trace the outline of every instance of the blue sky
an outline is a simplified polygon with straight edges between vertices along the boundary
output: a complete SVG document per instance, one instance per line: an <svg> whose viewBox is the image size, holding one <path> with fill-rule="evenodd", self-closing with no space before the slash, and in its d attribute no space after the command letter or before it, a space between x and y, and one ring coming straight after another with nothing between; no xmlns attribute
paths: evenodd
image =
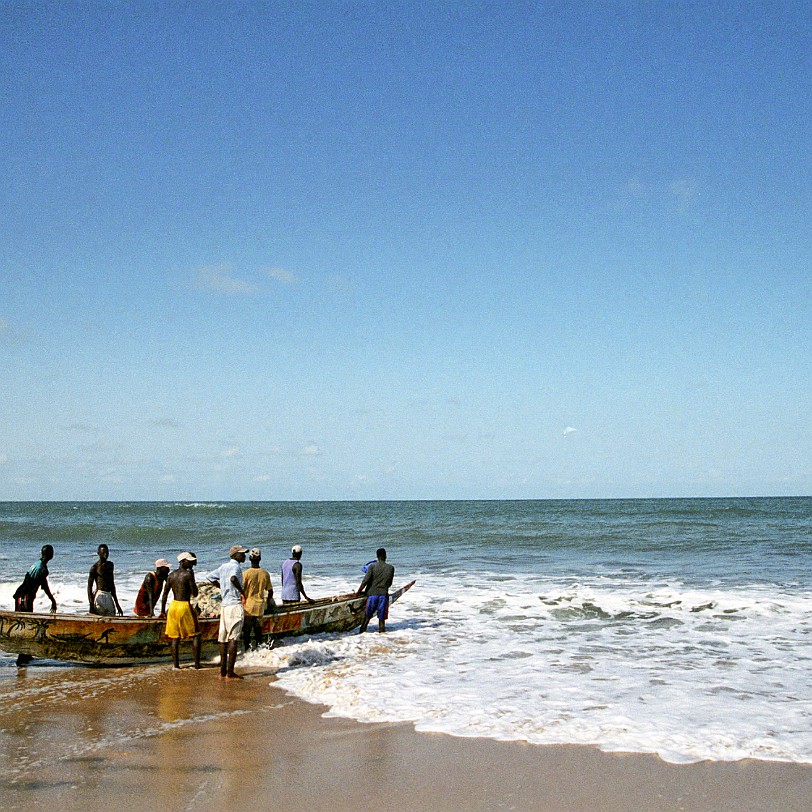
<svg viewBox="0 0 812 812"><path fill-rule="evenodd" d="M0 499L304 499L525 498L812 494L812 227L812 10L808 3L339 3L10 3L0 19L0 163Z"/></svg>

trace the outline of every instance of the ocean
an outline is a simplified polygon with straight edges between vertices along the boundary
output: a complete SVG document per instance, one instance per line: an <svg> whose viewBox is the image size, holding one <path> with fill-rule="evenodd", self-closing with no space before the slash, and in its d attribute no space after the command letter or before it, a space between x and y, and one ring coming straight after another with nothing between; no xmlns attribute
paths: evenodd
<svg viewBox="0 0 812 812"><path fill-rule="evenodd" d="M395 586L416 578L416 586L392 607L385 636L374 632L291 639L246 656L247 662L276 668L279 684L293 695L328 706L328 714L366 722L408 721L418 730L544 744L592 744L606 751L654 753L673 763L750 758L812 763L812 498L428 502L188 503L0 503L0 606L11 609L13 591L46 542L55 546L50 582L61 611L85 612L87 575L99 543L109 544L121 606L130 613L139 584L157 556L171 559L186 548L198 554L198 577L226 560L231 543L260 547L278 593L280 564L295 543L303 546L304 585L312 598L356 589L364 566L383 545L396 569ZM17 678L13 658L0 652L0 680ZM36 608L46 611L50 603L40 595Z"/></svg>

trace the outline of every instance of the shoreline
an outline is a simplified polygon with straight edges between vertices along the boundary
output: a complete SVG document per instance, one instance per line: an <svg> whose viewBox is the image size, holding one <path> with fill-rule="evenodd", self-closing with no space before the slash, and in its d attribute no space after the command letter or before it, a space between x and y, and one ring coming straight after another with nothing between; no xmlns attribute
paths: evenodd
<svg viewBox="0 0 812 812"><path fill-rule="evenodd" d="M294 698L273 684L274 671L244 666L245 680L220 681L211 663L198 671L158 666L109 670L73 668L29 669L0 678L0 787L4 811L54 807L63 812L109 810L141 798L155 808L220 810L240 806L294 810L344 810L397 805L416 810L505 809L528 810L693 810L783 812L809 809L812 795L812 765L751 760L673 765L654 755L605 753L592 746L527 744L417 732L411 723L365 723L322 715L327 708Z"/></svg>

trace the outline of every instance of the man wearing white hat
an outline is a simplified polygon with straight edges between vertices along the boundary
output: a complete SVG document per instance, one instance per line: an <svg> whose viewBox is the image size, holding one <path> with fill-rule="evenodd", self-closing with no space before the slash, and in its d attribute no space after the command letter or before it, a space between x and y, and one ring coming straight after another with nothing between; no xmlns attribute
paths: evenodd
<svg viewBox="0 0 812 812"><path fill-rule="evenodd" d="M152 617L162 592L163 587L170 570L170 562L164 558L159 558L155 563L155 570L147 573L140 588L135 601L134 614L140 617Z"/></svg>
<svg viewBox="0 0 812 812"><path fill-rule="evenodd" d="M201 641L197 618L190 601L199 594L193 569L197 562L196 556L191 551L184 551L177 556L179 567L168 575L162 596L160 617L166 617L165 634L169 638L174 669L179 669L179 640L191 640L195 668L200 669ZM166 605L170 589L174 595L167 614Z"/></svg>
<svg viewBox="0 0 812 812"><path fill-rule="evenodd" d="M240 566L246 559L247 548L235 543L231 548L229 560L207 576L207 580L219 585L222 598L218 639L220 650L220 677L227 679L243 679L234 672L237 653L237 644L242 634L244 620L242 571Z"/></svg>
<svg viewBox="0 0 812 812"><path fill-rule="evenodd" d="M282 603L289 603L299 602L303 597L308 603L313 603L312 599L307 596L303 587L302 576L303 568L301 562L302 548L299 544L292 546L291 557L283 562L281 569L281 578L282 584L281 591Z"/></svg>

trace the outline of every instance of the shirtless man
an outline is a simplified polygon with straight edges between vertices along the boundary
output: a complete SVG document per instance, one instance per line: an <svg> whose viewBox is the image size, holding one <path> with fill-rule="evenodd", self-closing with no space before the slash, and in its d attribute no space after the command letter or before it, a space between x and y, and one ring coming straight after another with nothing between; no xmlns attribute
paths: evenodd
<svg viewBox="0 0 812 812"><path fill-rule="evenodd" d="M117 598L114 580L114 565L109 559L109 550L107 544L100 544L97 549L99 559L90 569L87 589L89 608L91 614L110 616L123 615L123 611Z"/></svg>
<svg viewBox="0 0 812 812"><path fill-rule="evenodd" d="M179 567L168 575L162 596L160 617L166 617L165 635L169 638L174 669L179 669L179 640L191 639L195 668L200 670L200 636L196 616L189 601L198 594L193 568L198 561L192 552L182 552L178 557ZM173 594L173 599L167 615L166 604L170 588Z"/></svg>

